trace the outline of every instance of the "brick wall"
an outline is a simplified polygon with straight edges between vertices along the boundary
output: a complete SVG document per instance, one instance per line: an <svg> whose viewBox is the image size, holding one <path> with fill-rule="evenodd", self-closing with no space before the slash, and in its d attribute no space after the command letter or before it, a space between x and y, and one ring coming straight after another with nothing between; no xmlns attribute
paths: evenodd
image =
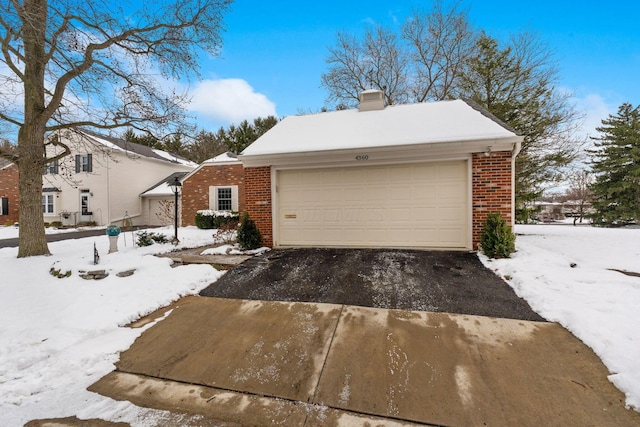
<svg viewBox="0 0 640 427"><path fill-rule="evenodd" d="M243 166L240 164L232 165L205 165L183 182L181 201L181 217L183 226L191 225L195 225L195 215L198 210L209 209L209 186L225 186L234 185L238 186L238 207L240 212L246 210L245 186L245 175Z"/></svg>
<svg viewBox="0 0 640 427"><path fill-rule="evenodd" d="M0 170L0 198L9 198L9 210L8 215L0 215L0 225L3 225L7 222L17 222L19 218L18 214L19 198L18 182L19 178L18 168L16 164L12 164Z"/></svg>
<svg viewBox="0 0 640 427"><path fill-rule="evenodd" d="M472 248L476 249L479 242L479 236L488 213L500 213L508 223L512 224L512 152L502 151L492 152L489 157L482 153L474 153L472 160L472 197L473 211Z"/></svg>
<svg viewBox="0 0 640 427"><path fill-rule="evenodd" d="M266 167L245 168L246 190L245 188L246 198L246 210L249 214L250 218L254 220L263 238L263 245L273 247L272 206L271 183L271 174L270 167Z"/></svg>

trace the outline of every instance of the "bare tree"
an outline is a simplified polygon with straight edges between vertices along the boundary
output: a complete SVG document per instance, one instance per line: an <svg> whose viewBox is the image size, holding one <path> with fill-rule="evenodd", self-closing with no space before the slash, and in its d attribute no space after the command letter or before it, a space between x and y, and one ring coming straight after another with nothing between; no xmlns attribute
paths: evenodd
<svg viewBox="0 0 640 427"><path fill-rule="evenodd" d="M123 9L118 2L82 2L75 0L5 0L0 5L0 64L4 65L0 81L3 91L0 95L0 121L18 130L18 155L15 160L19 168L20 216L19 257L48 254L41 208L42 171L45 164L68 155L71 150L59 139L46 137L59 130L84 126L100 129L111 129L127 126L141 130L166 128L184 118L184 96L163 90L162 79L194 75L202 50L216 55L221 44L222 17L232 0L163 0L139 3L138 10ZM56 157L46 158L48 144L58 148Z"/></svg>
<svg viewBox="0 0 640 427"><path fill-rule="evenodd" d="M322 85L329 91L328 101L351 106L357 105L359 93L370 88L384 91L386 105L406 103L408 99L407 76L408 59L405 52L399 44L397 36L390 31L377 25L374 29L366 30L362 43L354 36L344 33L337 33L337 46L329 49L330 54L327 60L329 71L321 76Z"/></svg>
<svg viewBox="0 0 640 427"><path fill-rule="evenodd" d="M165 226L174 224L175 212L175 205L174 201L164 200L159 200L159 210L155 214L157 218L161 225Z"/></svg>
<svg viewBox="0 0 640 427"><path fill-rule="evenodd" d="M460 11L456 4L447 9L438 0L429 12L415 11L403 26L400 39L390 30L378 26L367 31L361 39L346 33L338 33L336 46L329 49L330 54L326 60L330 70L322 76L322 85L330 92L326 103L336 103L350 107L357 105L359 93L367 89L384 90L386 105L447 99L455 97L459 77L464 71L467 60L475 49L475 34L464 11Z"/></svg>
<svg viewBox="0 0 640 427"><path fill-rule="evenodd" d="M590 171L583 169L572 171L569 176L569 187L565 194L566 197L569 202L575 205L577 212L573 212L574 216L574 226L576 223L578 218L581 224L591 200L591 186L593 182L593 176Z"/></svg>
<svg viewBox="0 0 640 427"><path fill-rule="evenodd" d="M416 102L420 102L446 99L455 97L455 92L459 78L464 72L467 61L475 49L475 34L468 20L467 13L457 9L457 3L448 9L444 9L442 2L436 1L430 12L415 11L404 25L402 35L409 45L412 72L410 86L411 97Z"/></svg>

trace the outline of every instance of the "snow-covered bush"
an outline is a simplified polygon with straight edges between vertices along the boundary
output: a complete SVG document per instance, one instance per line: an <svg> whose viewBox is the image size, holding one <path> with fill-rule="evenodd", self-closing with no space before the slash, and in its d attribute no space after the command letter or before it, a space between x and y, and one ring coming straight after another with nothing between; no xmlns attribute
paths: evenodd
<svg viewBox="0 0 640 427"><path fill-rule="evenodd" d="M226 223L237 223L239 220L239 213L230 211L202 210L196 212L195 221L196 226L201 229L215 229Z"/></svg>

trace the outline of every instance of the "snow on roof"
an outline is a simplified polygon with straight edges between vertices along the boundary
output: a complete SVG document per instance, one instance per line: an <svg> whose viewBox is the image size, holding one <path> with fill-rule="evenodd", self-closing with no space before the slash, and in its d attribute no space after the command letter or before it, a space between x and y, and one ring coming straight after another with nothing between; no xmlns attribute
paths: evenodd
<svg viewBox="0 0 640 427"><path fill-rule="evenodd" d="M230 152L225 152L205 161L205 162L202 163L219 163L240 162L236 155Z"/></svg>
<svg viewBox="0 0 640 427"><path fill-rule="evenodd" d="M141 194L143 196L161 196L174 195L174 193L169 186L174 182L176 177L181 181L187 174L187 172L174 172L174 173L165 178Z"/></svg>
<svg viewBox="0 0 640 427"><path fill-rule="evenodd" d="M4 169L4 168L9 166L13 164L12 162L7 159L1 158L0 159L0 169Z"/></svg>
<svg viewBox="0 0 640 427"><path fill-rule="evenodd" d="M152 148L152 151L159 156L170 161L179 163L183 165L195 167L197 166L197 164L193 162L162 150Z"/></svg>
<svg viewBox="0 0 640 427"><path fill-rule="evenodd" d="M243 151L243 156L312 152L348 149L373 148L430 143L455 142L486 140L522 140L515 133L461 99L448 101L391 106L378 110L362 112L356 109L287 117L275 126Z"/></svg>

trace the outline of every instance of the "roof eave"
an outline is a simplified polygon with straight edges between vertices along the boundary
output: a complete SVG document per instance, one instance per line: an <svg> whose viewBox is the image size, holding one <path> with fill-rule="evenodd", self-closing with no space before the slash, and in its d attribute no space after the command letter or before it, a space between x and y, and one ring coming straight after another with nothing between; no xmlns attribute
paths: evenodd
<svg viewBox="0 0 640 427"><path fill-rule="evenodd" d="M444 157L457 157L479 152L485 152L488 148L492 151L511 151L515 157L524 137L513 134L511 136L496 138L483 138L474 140L437 142L376 147L359 147L343 149L285 153L241 154L239 157L245 167L278 166L300 164L345 164L363 162L371 160L382 161L401 161L409 159Z"/></svg>

